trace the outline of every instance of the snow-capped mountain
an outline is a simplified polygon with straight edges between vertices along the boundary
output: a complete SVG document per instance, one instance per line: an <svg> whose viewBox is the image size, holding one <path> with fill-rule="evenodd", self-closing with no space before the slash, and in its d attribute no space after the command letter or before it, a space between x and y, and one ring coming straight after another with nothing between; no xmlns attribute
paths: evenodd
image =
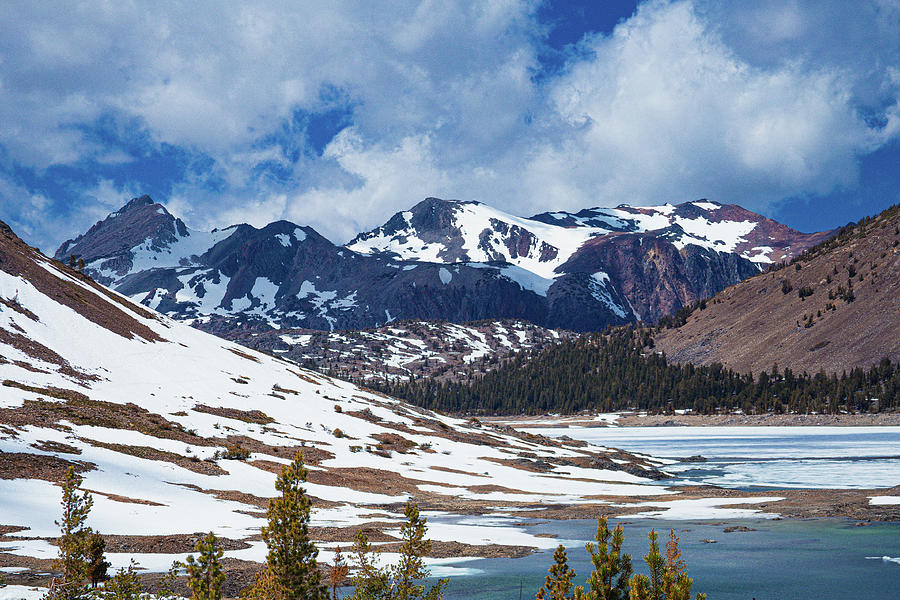
<svg viewBox="0 0 900 600"><path fill-rule="evenodd" d="M559 308L554 312L570 314L563 322L551 321L551 325L579 329L591 329L598 315L582 313L580 308L586 298L605 304L609 316L623 320L654 320L700 298L706 297L759 271L764 265L788 259L830 236L831 232L804 234L735 205L725 205L705 200L653 207L589 208L576 213L546 212L527 218L517 217L478 202L449 201L429 198L407 211L396 213L384 226L359 235L346 246L360 253L404 259L446 262L503 262L524 269L541 282L541 289L555 292L548 300Z"/></svg>
<svg viewBox="0 0 900 600"><path fill-rule="evenodd" d="M554 441L437 415L201 332L135 303L27 246L0 222L0 474L0 505L3 509L0 562L45 574L56 549L49 541L58 531L52 521L59 516L59 481L69 465L81 472L96 501L88 524L109 537L108 557L116 568L135 558L143 569L163 570L192 549L195 532L216 531L231 557L264 562L265 549L257 536L278 470L301 449L310 470L307 492L314 498L313 533L324 544L320 560L330 560L329 547L352 536L347 527L378 526L382 540L391 541L404 501L413 494L424 507L477 514L527 507L601 503L639 496L667 497L677 493L648 483L660 473L644 458L572 441ZM429 535L440 544L460 539L550 548L556 541L530 536L434 523Z"/></svg>
<svg viewBox="0 0 900 600"><path fill-rule="evenodd" d="M734 253L755 263L766 264L791 258L808 246L810 237L822 237L817 234L804 234L735 205L725 205L705 200L652 207L632 207L624 204L614 208L589 208L576 213L546 212L527 218L517 217L475 201L451 201L429 198L407 211L396 213L384 226L358 236L346 246L357 252L372 254L388 254L407 260L453 263L462 262L508 262L548 278L565 271L562 267L587 241L612 234L654 232L655 236L664 238L680 250L690 245L719 252Z"/></svg>
<svg viewBox="0 0 900 600"><path fill-rule="evenodd" d="M547 213L527 219L513 216L479 203L428 199L394 217L380 229L360 235L344 247L334 245L311 228L279 220L259 229L244 224L209 232L194 231L146 196L137 198L58 250L55 258L66 263L72 255L85 262L85 272L102 283L156 310L215 332L280 328L355 329L377 326L398 319L469 321L484 319L524 319L543 326L576 330L592 330L636 320L652 320L758 272L760 265L804 248L826 234L803 235L738 207L699 202L652 208L591 209L577 213Z"/></svg>

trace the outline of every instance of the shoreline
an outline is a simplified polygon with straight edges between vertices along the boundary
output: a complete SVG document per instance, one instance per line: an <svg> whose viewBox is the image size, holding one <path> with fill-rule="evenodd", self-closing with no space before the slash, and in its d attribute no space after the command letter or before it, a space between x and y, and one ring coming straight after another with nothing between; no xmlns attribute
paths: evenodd
<svg viewBox="0 0 900 600"><path fill-rule="evenodd" d="M479 418L483 422L525 429L535 428L598 427L673 427L692 426L696 427L729 426L798 426L868 427L875 426L900 426L900 413L854 414L829 415L823 414L776 414L754 415L733 414L711 415L682 414L666 415L653 415L631 412L623 412L614 414L555 416L547 415L525 416L497 416Z"/></svg>

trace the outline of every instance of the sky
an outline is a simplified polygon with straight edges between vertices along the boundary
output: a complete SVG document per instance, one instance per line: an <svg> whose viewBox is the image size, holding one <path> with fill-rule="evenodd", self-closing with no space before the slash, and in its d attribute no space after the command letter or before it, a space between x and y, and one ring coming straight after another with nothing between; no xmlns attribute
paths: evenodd
<svg viewBox="0 0 900 600"><path fill-rule="evenodd" d="M562 2L557 0L254 2L2 2L0 10L0 217L28 242L50 252L135 196L148 194L197 230L244 222L259 226L281 218L312 227L339 244L429 196L481 201L518 215L601 206L677 203L702 198L741 205L808 232L846 224L900 202L900 0L680 0Z"/></svg>

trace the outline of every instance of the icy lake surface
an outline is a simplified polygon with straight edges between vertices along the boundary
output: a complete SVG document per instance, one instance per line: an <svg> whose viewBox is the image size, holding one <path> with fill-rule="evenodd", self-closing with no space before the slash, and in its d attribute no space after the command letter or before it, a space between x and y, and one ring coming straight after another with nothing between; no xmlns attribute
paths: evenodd
<svg viewBox="0 0 900 600"><path fill-rule="evenodd" d="M673 527L681 538L680 545L695 583L694 592L705 592L717 600L745 600L756 599L833 600L860 597L877 600L898 599L897 584L900 579L900 523L875 523L861 528L844 519L800 520L731 519L663 521L628 518L626 522L626 550L633 555L637 572L647 572L640 558L646 551L646 532L651 528L664 532ZM782 487L837 488L880 488L900 484L900 427L613 427L527 429L554 437L565 435L607 447L611 446L675 461L664 468L680 478L660 483L701 482L736 488ZM488 559L453 565L467 576L453 577L447 599L500 600L533 597L552 561L552 550L545 550L522 559ZM580 585L591 569L582 545L592 537L596 527L594 521L573 520L519 525L528 531L555 535L554 542L565 544ZM754 531L725 533L725 526L745 525ZM679 462L681 458L700 455L708 459L705 463Z"/></svg>
<svg viewBox="0 0 900 600"><path fill-rule="evenodd" d="M735 488L779 487L804 488L873 488L890 487L900 484L900 427L687 427L677 427L529 428L530 432L556 437L565 435L599 445L615 447L677 461L664 468L684 482L703 483ZM706 458L707 462L681 462L680 459L698 455ZM677 483L667 479L666 485Z"/></svg>

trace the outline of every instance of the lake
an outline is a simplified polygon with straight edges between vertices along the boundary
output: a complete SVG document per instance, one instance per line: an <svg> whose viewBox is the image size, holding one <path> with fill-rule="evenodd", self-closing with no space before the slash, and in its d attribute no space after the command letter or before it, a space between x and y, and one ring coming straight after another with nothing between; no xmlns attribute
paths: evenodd
<svg viewBox="0 0 900 600"><path fill-rule="evenodd" d="M593 443L675 460L666 470L677 476L676 480L665 480L662 484L699 483L735 488L866 488L891 487L900 484L900 427L682 427L528 428L530 432L556 437L565 435ZM705 456L707 463L681 463L678 459L697 455Z"/></svg>
<svg viewBox="0 0 900 600"><path fill-rule="evenodd" d="M770 599L819 600L855 598L896 600L900 595L900 523L875 523L861 528L846 520L734 520L723 522L641 520L632 518L619 521L626 524L626 550L633 555L637 572L645 572L646 534L652 527L663 533L674 527L697 591L708 593L710 600L763 600ZM866 488L889 487L900 484L900 427L614 427L606 428L528 428L530 432L556 436L566 435L602 446L611 446L675 461L664 468L677 476L660 484L702 483L742 489L777 488ZM519 559L488 559L455 564L452 571L469 574L453 577L446 598L482 600L516 600L534 597L552 561L552 550ZM525 527L529 532L555 534L569 550L570 565L578 572L577 583L582 584L591 568L583 547L596 531L595 521L567 521L548 521ZM756 531L726 533L722 530L728 525L744 525ZM707 463L679 462L681 458L702 454ZM702 539L714 539L717 543L703 543Z"/></svg>
<svg viewBox="0 0 900 600"><path fill-rule="evenodd" d="M706 592L711 600L789 599L796 600L845 600L850 597L871 600L897 600L900 581L900 523L877 523L862 528L842 520L740 520L717 524L636 520L625 520L626 551L632 554L636 571L647 572L641 556L647 553L646 532L655 527L662 539L672 527L680 538L680 547L694 581L694 592ZM455 565L478 570L473 575L453 577L446 598L482 600L518 600L521 585L523 598L533 599L552 561L552 550L517 559L488 559ZM549 521L530 529L555 534L566 540L570 564L577 574L576 581L582 585L590 571L589 560L582 543L597 530L595 521ZM757 531L723 533L726 525L744 525ZM715 539L716 543L701 543L701 539Z"/></svg>

